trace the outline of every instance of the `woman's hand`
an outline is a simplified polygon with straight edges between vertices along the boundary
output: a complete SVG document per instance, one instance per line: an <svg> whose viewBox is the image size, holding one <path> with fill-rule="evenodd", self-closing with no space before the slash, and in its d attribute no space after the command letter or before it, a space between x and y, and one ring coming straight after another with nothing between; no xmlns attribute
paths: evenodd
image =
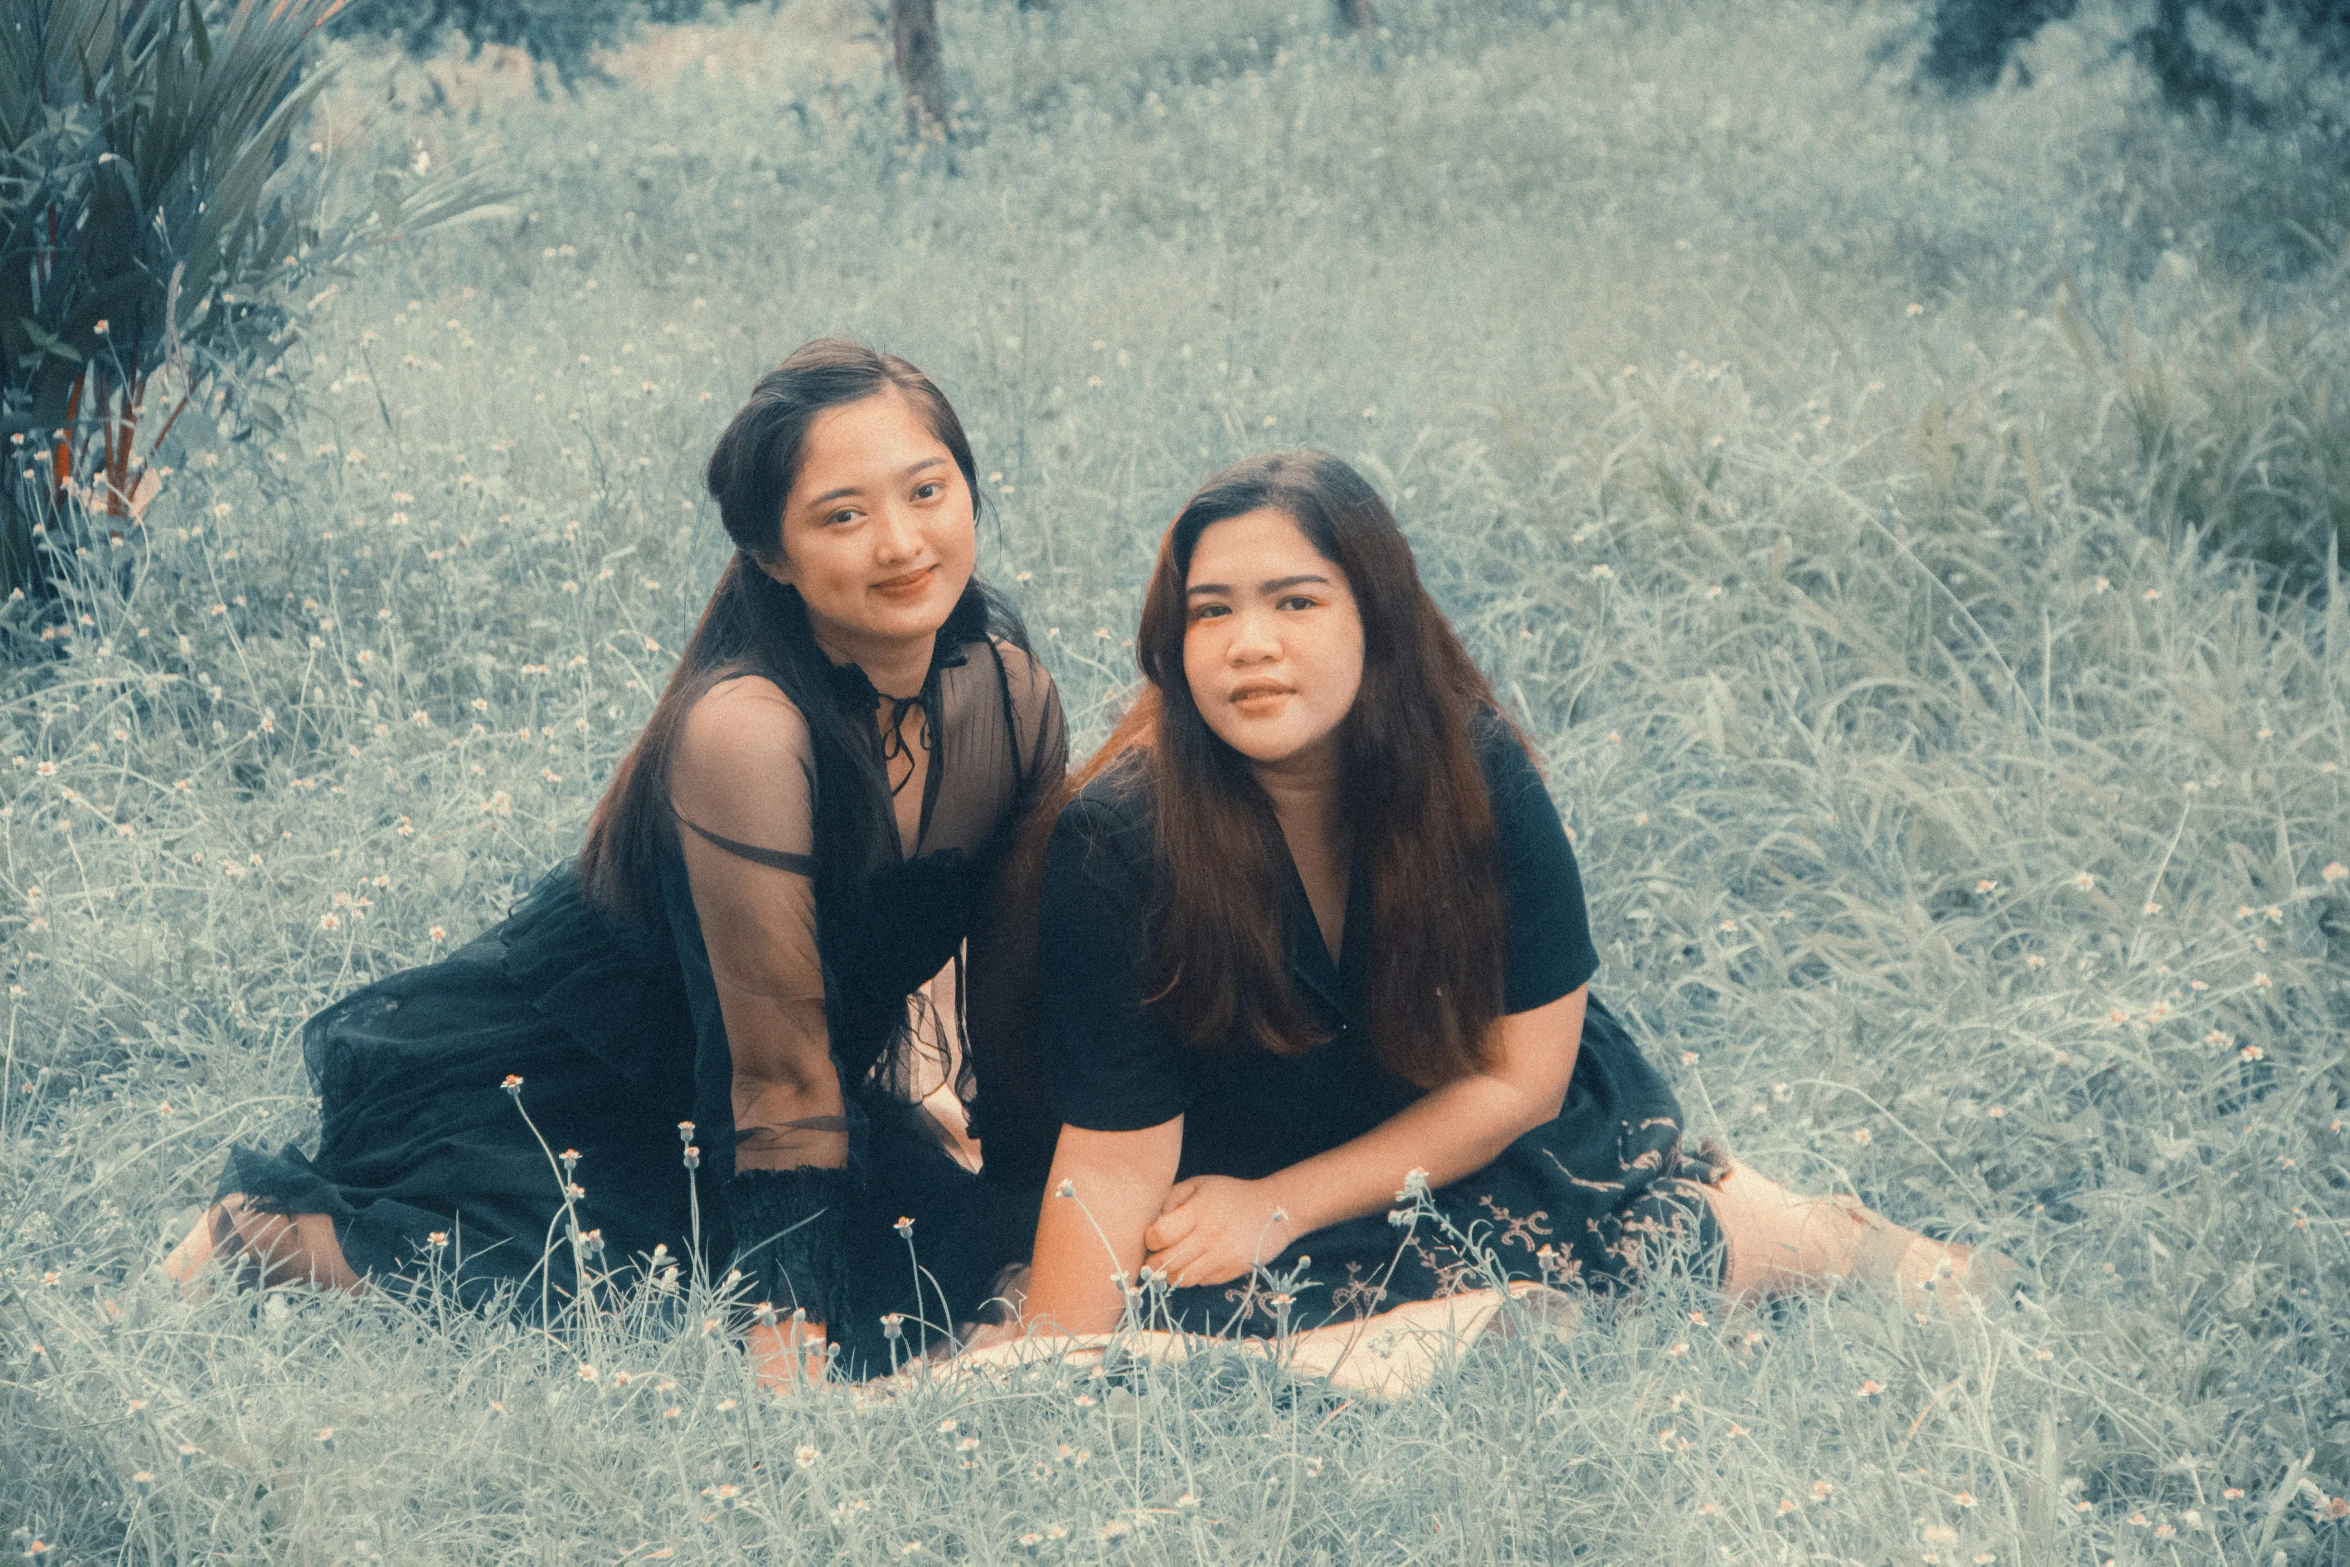
<svg viewBox="0 0 2350 1567"><path fill-rule="evenodd" d="M779 1393L810 1384L819 1384L825 1381L828 1367L824 1329L820 1324L780 1323L754 1324L745 1334L744 1345L762 1390Z"/></svg>
<svg viewBox="0 0 2350 1567"><path fill-rule="evenodd" d="M1146 1266L1165 1276L1176 1287L1220 1284L1248 1275L1256 1264L1280 1257L1301 1232L1280 1205L1271 1182L1205 1174L1174 1184L1158 1217L1145 1232Z"/></svg>

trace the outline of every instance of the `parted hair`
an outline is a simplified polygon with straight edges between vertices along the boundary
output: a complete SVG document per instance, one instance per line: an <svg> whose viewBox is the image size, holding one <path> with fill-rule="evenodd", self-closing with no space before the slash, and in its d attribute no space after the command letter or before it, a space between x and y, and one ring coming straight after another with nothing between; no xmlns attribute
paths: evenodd
<svg viewBox="0 0 2350 1567"><path fill-rule="evenodd" d="M1368 1022L1377 1059L1400 1078L1428 1089L1482 1068L1503 1000L1504 905L1494 820L1473 728L1482 713L1505 725L1491 688L1422 584L1409 544L1389 506L1352 467L1322 452L1252 456L1214 476L1190 499L1165 535L1143 602L1136 656L1147 685L1100 750L1069 779L1067 797L1114 769L1135 769L1152 802L1160 891L1152 935L1154 1000L1189 1045L1205 1050L1242 1036L1285 1054L1319 1042L1286 974L1280 829L1244 758L1211 731L1184 676L1187 573L1200 536L1217 522L1268 508L1292 518L1315 549L1344 573L1364 624L1364 670L1358 696L1341 726L1338 810L1354 874L1367 878L1370 930L1347 935L1373 943Z"/></svg>
<svg viewBox="0 0 2350 1567"><path fill-rule="evenodd" d="M757 566L782 554L782 508L800 471L808 431L823 411L894 391L908 398L963 472L977 523L981 506L973 456L958 417L936 385L908 360L829 336L806 343L760 379L718 439L706 466L705 483L735 548L644 729L622 761L590 818L578 865L582 880L596 902L614 910L647 914L657 899L653 880L669 818L668 763L685 715L710 687L737 674L760 674L774 681L802 712L810 731L817 777L815 839L816 879L820 892L851 887L888 853L895 828L869 714L849 714L833 694L831 662L816 641L801 595ZM1019 619L974 576L937 636L944 647L995 634L1025 648Z"/></svg>

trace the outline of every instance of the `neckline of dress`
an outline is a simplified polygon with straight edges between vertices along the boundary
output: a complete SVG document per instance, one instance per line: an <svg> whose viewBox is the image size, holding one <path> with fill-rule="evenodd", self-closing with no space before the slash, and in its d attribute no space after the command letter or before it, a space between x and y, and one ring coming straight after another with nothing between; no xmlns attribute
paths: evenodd
<svg viewBox="0 0 2350 1567"><path fill-rule="evenodd" d="M865 669L853 660L843 663L826 662L826 679L836 700L845 711L869 714L876 712L885 700L903 707L918 703L928 707L933 686L942 669L964 666L969 656L960 644L949 648L943 635L936 641L920 690L906 697L887 697L874 685Z"/></svg>
<svg viewBox="0 0 2350 1567"><path fill-rule="evenodd" d="M920 688L913 695L898 697L882 694L859 663L827 664L827 678L843 713L872 722L885 703L889 710L887 724L874 730L885 786L891 743L904 747L903 727L911 708L921 708L923 744L927 760L913 843L909 848L897 826L894 805L896 789L888 789L892 864L907 865L925 859L933 816L941 785L936 693L941 671L966 665L970 657L964 644L949 642L941 630Z"/></svg>
<svg viewBox="0 0 2350 1567"><path fill-rule="evenodd" d="M1283 903L1284 944L1293 974L1343 1015L1348 1011L1350 959L1360 959L1368 932L1361 931L1369 912L1368 890L1360 853L1350 854L1347 889L1343 900L1344 922L1338 950L1333 953L1324 937L1293 853L1268 805L1263 817L1284 874Z"/></svg>

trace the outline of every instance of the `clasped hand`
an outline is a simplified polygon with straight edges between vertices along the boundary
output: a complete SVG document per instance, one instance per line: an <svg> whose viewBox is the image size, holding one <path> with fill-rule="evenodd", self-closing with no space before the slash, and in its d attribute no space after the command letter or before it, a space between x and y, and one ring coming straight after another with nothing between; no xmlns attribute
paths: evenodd
<svg viewBox="0 0 2350 1567"><path fill-rule="evenodd" d="M1166 1277L1176 1287L1213 1285L1244 1277L1259 1263L1270 1263L1288 1249L1300 1232L1279 1205L1269 1182L1206 1174L1178 1182L1170 1189L1159 1216L1145 1231L1145 1266Z"/></svg>

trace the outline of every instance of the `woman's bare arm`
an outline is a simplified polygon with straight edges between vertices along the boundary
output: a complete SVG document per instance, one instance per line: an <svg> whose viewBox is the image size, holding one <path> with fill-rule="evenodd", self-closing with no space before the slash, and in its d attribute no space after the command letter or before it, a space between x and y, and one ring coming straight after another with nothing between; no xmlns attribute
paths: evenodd
<svg viewBox="0 0 2350 1567"><path fill-rule="evenodd" d="M1144 1256L1144 1232L1158 1215L1174 1180L1182 1145L1182 1116L1156 1126L1135 1131L1095 1131L1066 1125L1061 1130L1039 1220L1030 1285L1021 1314L1030 1331L1066 1333L1105 1332L1116 1328L1124 1303L1117 1276L1135 1282Z"/></svg>
<svg viewBox="0 0 2350 1567"><path fill-rule="evenodd" d="M1550 1004L1499 1019L1490 1064L1482 1071L1432 1090L1366 1133L1255 1182L1215 1176L1196 1177L1170 1189L1168 1207L1148 1228L1145 1260L1180 1286L1223 1283L1278 1255L1303 1234L1390 1208L1409 1170L1423 1169L1431 1186L1446 1185L1490 1164L1513 1140L1556 1116L1563 1104L1580 1046L1588 987L1580 987Z"/></svg>

